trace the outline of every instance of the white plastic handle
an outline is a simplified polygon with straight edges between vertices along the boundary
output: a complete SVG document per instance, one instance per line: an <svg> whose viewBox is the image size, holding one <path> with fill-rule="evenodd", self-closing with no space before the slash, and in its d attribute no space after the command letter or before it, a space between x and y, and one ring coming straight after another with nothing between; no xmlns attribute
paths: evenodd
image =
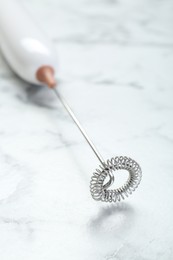
<svg viewBox="0 0 173 260"><path fill-rule="evenodd" d="M36 73L38 69L42 66L47 65L55 69L56 63L56 53L51 43L41 31L37 27L30 16L22 5L16 0L0 0L0 47L7 61L12 68L20 77L29 82L37 84L40 84L36 78Z"/></svg>

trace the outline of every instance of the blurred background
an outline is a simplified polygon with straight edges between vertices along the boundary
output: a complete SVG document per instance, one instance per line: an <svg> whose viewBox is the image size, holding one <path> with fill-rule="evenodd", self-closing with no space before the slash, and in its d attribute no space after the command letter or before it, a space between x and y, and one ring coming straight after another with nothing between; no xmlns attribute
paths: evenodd
<svg viewBox="0 0 173 260"><path fill-rule="evenodd" d="M53 43L57 51L57 73L58 87L71 106L105 159L120 155L126 155L135 159L142 166L143 176L141 184L134 194L125 201L118 204L108 204L94 201L90 195L89 184L92 173L98 167L99 163L63 108L48 88L29 84L18 78L11 70L0 51L0 235L0 259L5 260L41 259L48 260L62 259L89 260L140 260L154 259L169 260L173 258L173 205L172 201L173 191L173 80L172 76L173 58L173 0L39 0L31 1L21 0L20 2L35 22Z"/></svg>

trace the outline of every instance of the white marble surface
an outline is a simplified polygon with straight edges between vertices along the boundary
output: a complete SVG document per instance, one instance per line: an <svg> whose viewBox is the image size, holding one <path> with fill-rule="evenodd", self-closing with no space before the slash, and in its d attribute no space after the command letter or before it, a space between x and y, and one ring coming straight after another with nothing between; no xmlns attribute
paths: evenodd
<svg viewBox="0 0 173 260"><path fill-rule="evenodd" d="M172 76L173 58L173 2L169 0L72 0L23 0L23 2L36 20L40 21L46 32L54 42L58 52L59 63L57 76L60 82L59 88L71 105L102 154L106 159L118 155L130 156L139 162L143 170L143 179L137 191L123 203L113 205L96 202L90 197L89 184L91 175L99 163L81 135L64 110L51 92L45 88L31 86L16 77L0 55L0 260L55 260L59 259L84 260L144 260L148 259L167 260L173 259L173 129L173 80Z"/></svg>

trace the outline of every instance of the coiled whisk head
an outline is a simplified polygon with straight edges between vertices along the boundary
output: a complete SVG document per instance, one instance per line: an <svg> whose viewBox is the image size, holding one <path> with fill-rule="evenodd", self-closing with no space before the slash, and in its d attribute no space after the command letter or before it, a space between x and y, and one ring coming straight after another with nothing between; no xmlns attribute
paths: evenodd
<svg viewBox="0 0 173 260"><path fill-rule="evenodd" d="M141 168L140 167L138 163L132 159L128 157L120 156L121 157L116 157L109 160L102 165L101 164L100 168L95 171L91 179L90 189L93 199L98 200L105 202L117 202L129 196L138 186L141 180L142 174ZM114 175L113 173L118 170L127 170L129 173L129 177L125 184L121 187L116 189L107 189L113 184L114 180ZM109 180L105 185L104 182L107 176L109 177Z"/></svg>

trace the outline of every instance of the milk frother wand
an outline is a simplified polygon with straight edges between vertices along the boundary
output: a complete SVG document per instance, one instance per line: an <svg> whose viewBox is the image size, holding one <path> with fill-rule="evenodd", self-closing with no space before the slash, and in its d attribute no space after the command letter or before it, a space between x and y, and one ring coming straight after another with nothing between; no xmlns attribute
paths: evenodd
<svg viewBox="0 0 173 260"><path fill-rule="evenodd" d="M72 110L66 101L61 95L57 89L57 88L53 87L52 89L57 97L61 102L68 113L86 140L100 162L101 164L99 168L94 172L92 178L91 177L90 189L92 197L96 200L100 200L106 202L117 202L126 197L134 191L138 186L140 182L142 176L142 172L139 164L130 158L124 156L114 157L110 160L104 161L104 160L89 137L77 118ZM113 172L117 170L121 170L121 169L129 171L129 177L125 184L121 187L116 189L107 189L112 185L114 181L114 176Z"/></svg>
<svg viewBox="0 0 173 260"><path fill-rule="evenodd" d="M42 82L51 88L59 99L83 135L102 165L96 170L91 178L90 189L93 199L108 202L117 202L131 194L138 186L141 180L142 172L139 164L130 158L124 156L114 157L110 160L104 161L94 145L91 141L83 128L67 103L55 87L56 83L54 75L56 64L56 54L51 43L39 29L35 25L33 21L22 6L15 0L0 0L0 47L7 61L13 70L22 78L27 81L38 85ZM121 169L129 171L129 177L125 184L121 187L116 189L107 189L114 183L114 172ZM15 20L13 18L15 14Z"/></svg>

